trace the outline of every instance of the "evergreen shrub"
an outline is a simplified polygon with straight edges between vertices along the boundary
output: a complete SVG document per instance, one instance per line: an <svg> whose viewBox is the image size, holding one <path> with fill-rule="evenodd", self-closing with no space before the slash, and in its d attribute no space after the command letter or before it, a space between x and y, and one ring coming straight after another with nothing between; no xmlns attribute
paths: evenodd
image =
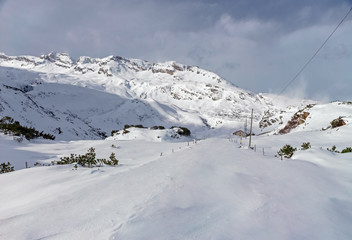
<svg viewBox="0 0 352 240"><path fill-rule="evenodd" d="M279 150L278 153L279 156L282 156L286 158L291 158L296 150L298 149L296 148L294 148L290 145L287 144Z"/></svg>

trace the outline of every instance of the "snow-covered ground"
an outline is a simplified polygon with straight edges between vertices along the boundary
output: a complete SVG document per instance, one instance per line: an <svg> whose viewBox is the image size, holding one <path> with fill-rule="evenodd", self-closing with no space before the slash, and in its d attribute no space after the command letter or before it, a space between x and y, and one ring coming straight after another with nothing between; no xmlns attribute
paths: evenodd
<svg viewBox="0 0 352 240"><path fill-rule="evenodd" d="M50 162L71 153L83 154L91 147L95 147L98 157L107 157L114 151L121 164L116 167L84 168L73 170L73 166L34 167L0 175L0 239L7 239L277 239L352 239L352 153L331 153L325 149L334 145L340 150L351 145L352 126L350 122L343 127L322 131L315 129L296 131L286 135L272 135L254 136L251 144L256 146L256 151L247 148L249 138L243 139L241 148L240 138L225 136L212 137L194 142L192 138L185 138L181 141L154 141L155 131L148 136L145 129L132 133L130 140L118 140L111 138L105 140L60 142L42 141L18 143L8 136L0 135L2 158L15 159L16 169L23 168L26 160L32 166L35 161ZM285 143L298 147L308 140L313 147L308 150L298 150L291 159L281 160L273 156ZM319 115L312 114L311 122Z"/></svg>
<svg viewBox="0 0 352 240"><path fill-rule="evenodd" d="M0 175L0 239L205 239L285 239L294 240L329 239L352 240L352 153L339 153L326 150L335 146L338 151L352 146L352 102L339 102L324 104L263 94L253 94L230 84L215 74L202 69L173 62L155 63L112 56L103 59L80 57L75 63L68 55L52 53L39 58L30 56L10 57L0 53L0 117L9 116L23 124L57 136L55 141L39 139L20 142L0 132L0 164L10 162L16 171ZM76 168L72 165L34 166L36 162L47 165L73 153L85 154L90 147L96 148L97 158L108 158L113 151L119 161L118 167ZM159 130L128 128L128 132L121 130L125 124L142 124L148 127L159 125L188 127L193 134L189 137L179 136L176 129ZM248 148L249 138L241 139L231 133L244 127L245 119L248 119L254 108L254 132L252 148ZM274 155L287 143L298 149L291 158L282 160ZM295 114L299 116L306 116L284 136L277 134ZM343 127L331 128L331 121L339 117L346 123ZM92 140L103 136L119 129L119 133L104 140ZM299 148L307 141L313 146L306 151Z"/></svg>

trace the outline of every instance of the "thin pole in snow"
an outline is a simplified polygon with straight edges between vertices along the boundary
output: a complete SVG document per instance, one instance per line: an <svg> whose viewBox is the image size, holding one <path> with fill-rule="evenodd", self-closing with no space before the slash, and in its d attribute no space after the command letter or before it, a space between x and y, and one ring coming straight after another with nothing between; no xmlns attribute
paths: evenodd
<svg viewBox="0 0 352 240"><path fill-rule="evenodd" d="M248 134L247 133L247 116L246 118L245 125L244 129L245 137L246 138Z"/></svg>
<svg viewBox="0 0 352 240"><path fill-rule="evenodd" d="M253 110L252 108L251 114L251 118L250 131L249 145L249 149L251 146L251 141L252 131L253 117Z"/></svg>

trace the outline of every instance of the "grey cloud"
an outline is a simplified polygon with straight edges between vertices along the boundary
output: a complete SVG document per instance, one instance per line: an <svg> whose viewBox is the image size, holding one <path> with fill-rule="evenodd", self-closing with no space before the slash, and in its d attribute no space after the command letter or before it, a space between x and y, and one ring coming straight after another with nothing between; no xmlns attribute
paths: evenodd
<svg viewBox="0 0 352 240"><path fill-rule="evenodd" d="M6 0L0 0L0 9L1 11L1 7L2 7Z"/></svg>
<svg viewBox="0 0 352 240"><path fill-rule="evenodd" d="M87 55L95 57L103 57L111 54L154 61L176 60L182 63L199 66L215 72L238 86L257 92L279 91L321 44L351 6L351 1L335 0L300 0L296 1L284 0L271 0L267 1L255 0L187 1L153 0L149 1L133 0L108 0L99 2L90 0L67 0L57 1L35 0L30 1L18 0L16 1L0 1L0 51L14 55L29 54L38 55L52 51L65 51L75 58L81 55ZM346 27L351 21L351 15L303 74L306 84L306 97L319 97L319 92L332 98L349 98L352 87L340 88L343 83L347 86L352 74L347 62L352 62L351 49L352 34L350 28ZM327 93L326 86L334 75L336 83Z"/></svg>

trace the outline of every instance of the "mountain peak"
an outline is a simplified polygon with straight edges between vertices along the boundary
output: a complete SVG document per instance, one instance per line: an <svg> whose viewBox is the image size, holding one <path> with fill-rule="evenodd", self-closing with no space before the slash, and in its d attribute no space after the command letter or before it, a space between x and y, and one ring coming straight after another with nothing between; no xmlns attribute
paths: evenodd
<svg viewBox="0 0 352 240"><path fill-rule="evenodd" d="M169 61L161 63L152 63L137 59L130 59L112 55L104 58L93 58L86 56L79 57L75 63L68 54L52 52L39 58L30 56L11 57L0 55L0 88L1 92L0 115L13 117L15 119L24 119L24 125L29 125L49 133L55 134L58 139L85 138L99 137L102 131L108 133L115 129L121 129L125 124L162 125L166 127L182 125L186 127L202 129L217 128L231 128L243 125L243 119L249 116L252 108L254 111L254 117L257 122L262 118L263 112L269 109L276 111L271 99L240 89L214 73L195 66L189 66L173 61ZM36 119L42 120L36 126ZM65 132L61 136L56 133ZM14 81L21 83L16 85Z"/></svg>
<svg viewBox="0 0 352 240"><path fill-rule="evenodd" d="M49 54L45 55L41 55L41 57L39 58L55 63L60 66L67 68L71 67L73 65L73 61L69 55L70 54L64 53L50 52Z"/></svg>

